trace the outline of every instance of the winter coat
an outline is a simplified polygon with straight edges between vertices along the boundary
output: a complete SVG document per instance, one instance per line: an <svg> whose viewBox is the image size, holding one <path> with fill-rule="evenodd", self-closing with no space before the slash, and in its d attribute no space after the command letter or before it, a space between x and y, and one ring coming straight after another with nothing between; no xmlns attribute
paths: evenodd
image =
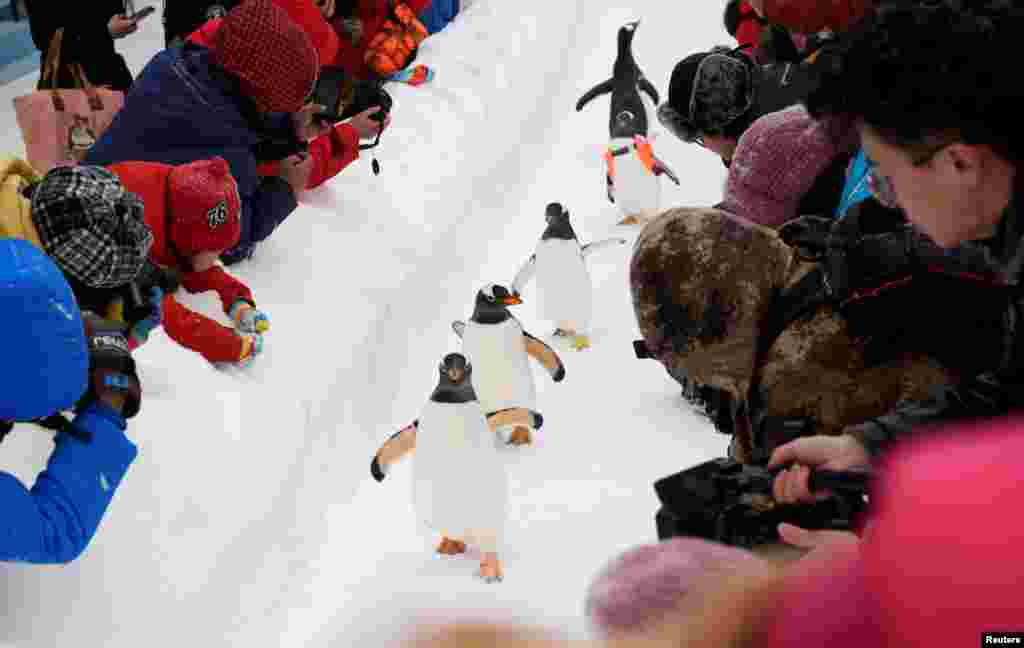
<svg viewBox="0 0 1024 648"><path fill-rule="evenodd" d="M257 243L267 238L297 207L296 199L290 186L282 177L259 177L253 148L265 138L294 139L294 128L289 115L260 116L250 100L241 95L228 75L211 63L207 49L193 45L161 51L147 64L110 127L88 153L84 163L103 166L125 161L141 160L177 165L219 156L226 160L237 183L242 204L240 241L237 246L221 257L227 263L234 263L250 256Z"/></svg>
<svg viewBox="0 0 1024 648"><path fill-rule="evenodd" d="M873 4L872 0L763 0L763 16L769 22L779 24L793 31L806 34L824 30L843 31L865 14Z"/></svg>
<svg viewBox="0 0 1024 648"><path fill-rule="evenodd" d="M334 64L341 67L356 78L363 80L374 78L375 74L365 62L364 58L366 46L380 30L384 23L391 15L390 0L356 0L355 18L360 21L362 32L356 43L348 34L343 33L339 27L341 16L337 17L332 21L340 36L340 44L338 54ZM432 0L407 0L403 3L416 14L424 13L429 7Z"/></svg>
<svg viewBox="0 0 1024 648"><path fill-rule="evenodd" d="M26 0L32 37L44 60L51 40L57 29L63 27L64 33L61 51L61 74L58 79L58 87L69 88L76 85L66 64L80 63L89 81L95 85L106 85L116 90L127 91L132 84L132 75L123 57L116 51L113 37L108 30L108 23L113 16L126 13L123 0L96 0L54 3L50 0Z"/></svg>
<svg viewBox="0 0 1024 648"><path fill-rule="evenodd" d="M47 469L39 474L32 488L28 489L12 474L0 472L0 506L4 511L0 541L0 560L42 564L67 563L80 556L93 538L118 486L137 455L136 446L125 436L126 423L122 416L106 405L96 401L76 416L72 424L93 436L87 444L62 431L55 436L56 446L48 461Z"/></svg>
<svg viewBox="0 0 1024 648"><path fill-rule="evenodd" d="M1009 412L1024 409L1024 355L1021 337L1024 331L1019 323L1024 321L1024 295L1008 297L1001 294L991 294L995 309L1004 312L1001 321L1001 359L993 361L991 368L975 375L964 376L958 383L937 386L927 401L906 402L888 414L848 429L873 454L879 454L894 441L911 436L922 426L954 419L988 418L1002 416ZM996 235L988 239L968 243L960 247L960 255L979 251L985 254L1005 281L1012 285L1020 285L1024 263L1024 216L1021 212L1024 195L1024 181L1018 180L1010 203L1005 210ZM963 331L951 334L950 345L973 345L971 339L978 331ZM941 311L958 308L956 304L941 304Z"/></svg>
<svg viewBox="0 0 1024 648"><path fill-rule="evenodd" d="M427 30L431 34L437 33L446 27L455 17L459 13L461 4L460 0L432 0L429 7L419 13L417 17Z"/></svg>
<svg viewBox="0 0 1024 648"><path fill-rule="evenodd" d="M28 240L41 249L43 248L37 229L31 217L31 202L22 192L24 188L41 180L41 176L24 160L11 157L0 158L0 238L14 238Z"/></svg>
<svg viewBox="0 0 1024 648"><path fill-rule="evenodd" d="M160 266L174 268L181 272L181 285L190 293L217 291L225 314L229 313L231 306L240 299L255 307L252 295L248 287L217 265L200 273L182 267L167 238L167 185L172 166L163 164L143 162L127 162L112 165L108 168L116 174L127 189L141 197L145 205L145 220L155 235L149 258ZM162 324L169 337L179 344L199 353L210 362L235 362L239 360L243 349L242 339L235 331L193 311L176 300L173 295L167 294L162 300Z"/></svg>
<svg viewBox="0 0 1024 648"><path fill-rule="evenodd" d="M311 189L319 186L329 179L335 176L359 157L359 135L355 128L346 122L334 126L331 131L315 138L308 143L308 150L313 166L306 188ZM189 36L187 41L208 48L221 22L220 18L207 22ZM260 163L257 171L262 176L277 176L279 161ZM321 61L329 60L330 51L319 50L321 54ZM337 52L337 35L331 30L335 37L333 52ZM304 22L299 26L308 27ZM311 36L313 32L307 31Z"/></svg>

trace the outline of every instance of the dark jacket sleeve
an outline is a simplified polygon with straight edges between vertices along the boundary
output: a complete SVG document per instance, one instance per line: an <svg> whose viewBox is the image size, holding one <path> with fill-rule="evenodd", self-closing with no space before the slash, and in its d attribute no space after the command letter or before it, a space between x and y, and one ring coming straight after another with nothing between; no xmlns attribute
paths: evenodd
<svg viewBox="0 0 1024 648"><path fill-rule="evenodd" d="M1024 382L1016 380L1008 381L991 372L964 381L956 385L944 385L935 387L927 400L902 403L892 412L864 423L850 427L845 430L859 440L873 457L883 452L894 442L920 432L923 426L966 419L991 418L1004 415L1012 409L1024 406Z"/></svg>
<svg viewBox="0 0 1024 648"><path fill-rule="evenodd" d="M96 403L82 411L74 421L74 425L92 434L92 441L86 444L64 432L57 433L55 448L49 459L47 467L37 478L35 485L29 490L13 475L0 472L0 499L4 512L0 528L0 560L45 564L71 562L83 552L93 537L121 481L137 454L136 446L124 435L125 420L106 405Z"/></svg>

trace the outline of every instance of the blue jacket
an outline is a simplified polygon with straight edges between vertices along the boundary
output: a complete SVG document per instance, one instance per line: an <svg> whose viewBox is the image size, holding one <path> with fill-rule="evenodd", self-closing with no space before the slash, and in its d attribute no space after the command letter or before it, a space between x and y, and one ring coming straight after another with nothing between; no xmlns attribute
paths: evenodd
<svg viewBox="0 0 1024 648"><path fill-rule="evenodd" d="M47 469L40 473L30 491L14 475L0 472L0 553L0 560L47 564L71 562L83 552L93 537L118 486L137 454L136 446L124 435L125 420L108 406L100 403L93 403L77 415L72 425L92 434L91 442L85 443L63 432L57 434L55 448L49 459Z"/></svg>
<svg viewBox="0 0 1024 648"><path fill-rule="evenodd" d="M460 0L433 0L429 8L418 15L418 18L431 35L442 30L458 14L460 7Z"/></svg>
<svg viewBox="0 0 1024 648"><path fill-rule="evenodd" d="M84 164L103 165L135 160L180 164L221 156L228 162L239 189L242 206L240 239L238 245L224 256L225 262L232 263L250 256L256 243L265 239L297 207L295 197L288 183L277 177L258 176L254 147L262 139L272 136L282 139L294 138L289 115L279 115L272 119L260 117L251 101L240 95L226 75L210 62L207 49L196 46L163 50L149 62L138 77L111 125L86 156Z"/></svg>

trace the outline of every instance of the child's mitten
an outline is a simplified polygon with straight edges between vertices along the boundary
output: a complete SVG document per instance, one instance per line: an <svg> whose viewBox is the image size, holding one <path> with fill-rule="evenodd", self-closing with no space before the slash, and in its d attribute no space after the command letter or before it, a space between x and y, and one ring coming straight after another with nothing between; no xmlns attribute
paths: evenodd
<svg viewBox="0 0 1024 648"><path fill-rule="evenodd" d="M240 368L247 368L251 366L256 358L262 351L263 343L263 339L261 335L258 334L254 335L242 335L243 344L239 359L237 363Z"/></svg>
<svg viewBox="0 0 1024 648"><path fill-rule="evenodd" d="M136 348L146 342L150 333L156 328L161 325L163 313L162 306L162 302L164 295L163 290L158 287L152 287L150 293L150 297L148 301L152 308L149 316L134 323L129 332L129 342L132 349Z"/></svg>
<svg viewBox="0 0 1024 648"><path fill-rule="evenodd" d="M229 315L234 323L237 330L243 333L252 334L262 334L269 330L269 319L266 314L256 308L247 301L240 299L235 302L229 310Z"/></svg>

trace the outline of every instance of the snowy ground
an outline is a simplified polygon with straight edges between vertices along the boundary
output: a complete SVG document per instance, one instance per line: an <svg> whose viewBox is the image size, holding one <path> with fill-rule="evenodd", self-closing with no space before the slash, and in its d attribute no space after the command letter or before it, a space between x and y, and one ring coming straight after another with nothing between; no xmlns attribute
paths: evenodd
<svg viewBox="0 0 1024 648"><path fill-rule="evenodd" d="M301 207L238 273L273 320L264 356L250 371L217 370L158 333L137 355L144 386L143 411L129 427L141 450L91 547L78 562L66 567L1 566L4 610L0 640L19 646L99 645L352 646L391 636L412 618L461 611L540 622L583 635L582 595L593 574L617 551L655 538L652 480L725 451L725 440L681 405L677 390L656 362L634 360L630 343L637 335L627 284L628 245L591 256L595 296L593 348L581 354L559 345L569 375L556 385L536 366L539 402L546 423L534 446L506 452L512 489L505 583L489 586L473 578L475 560L440 558L430 552L436 539L416 524L411 505L410 463L403 464L381 485L371 480L368 468L373 452L388 435L415 418L435 383L437 362L459 346L449 323L469 315L476 290L487 282L508 283L542 232L545 204L563 202L584 242L616 235L635 238L637 230L614 226L619 216L605 199L601 153L606 143L608 99L598 99L577 115L573 106L582 92L610 75L618 26L642 17L634 49L641 65L663 95L675 60L726 39L718 3L477 0L455 23L423 45L420 60L436 67L438 77L430 88L395 87L394 122L378 150L383 173L372 177L368 158L358 162L327 186L305 196ZM683 187L665 186L665 205L708 205L718 200L725 171L711 154L665 137L655 140L656 151L681 175ZM52 447L44 433L25 428L9 437L0 450L0 466L30 483ZM163 43L158 17L120 45L136 72ZM9 99L33 89L34 76L1 87L5 151L24 154ZM552 327L534 316L528 287L515 313L534 334L548 336ZM212 295L184 298L211 314L217 309Z"/></svg>

